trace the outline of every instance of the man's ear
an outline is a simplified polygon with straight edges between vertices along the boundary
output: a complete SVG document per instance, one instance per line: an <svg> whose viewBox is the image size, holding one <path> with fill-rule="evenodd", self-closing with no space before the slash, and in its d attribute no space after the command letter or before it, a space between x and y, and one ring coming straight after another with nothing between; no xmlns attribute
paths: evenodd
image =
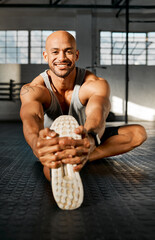
<svg viewBox="0 0 155 240"><path fill-rule="evenodd" d="M48 62L48 55L46 51L43 51L43 55L45 62Z"/></svg>
<svg viewBox="0 0 155 240"><path fill-rule="evenodd" d="M79 57L79 50L76 50L76 61L78 61Z"/></svg>

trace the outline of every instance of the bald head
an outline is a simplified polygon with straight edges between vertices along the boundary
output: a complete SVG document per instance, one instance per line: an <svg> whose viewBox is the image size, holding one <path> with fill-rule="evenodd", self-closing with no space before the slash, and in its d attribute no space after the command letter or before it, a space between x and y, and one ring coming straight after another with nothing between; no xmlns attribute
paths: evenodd
<svg viewBox="0 0 155 240"><path fill-rule="evenodd" d="M66 31L58 31L54 32L47 37L46 44L46 50L47 52L50 48L59 44L60 46L63 42L63 44L66 43L67 45L67 43L71 45L74 49L75 51L76 49L76 41L74 37L69 33Z"/></svg>

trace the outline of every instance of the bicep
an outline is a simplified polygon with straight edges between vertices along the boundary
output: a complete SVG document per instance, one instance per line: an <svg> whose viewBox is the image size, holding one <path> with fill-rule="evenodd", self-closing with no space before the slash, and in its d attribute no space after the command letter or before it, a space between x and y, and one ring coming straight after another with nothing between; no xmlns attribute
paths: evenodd
<svg viewBox="0 0 155 240"><path fill-rule="evenodd" d="M98 118L100 114L101 116L104 114L106 118L110 110L110 102L109 98L110 94L110 88L108 82L104 80L99 80L91 83L90 82L89 90L89 94L87 103L86 108L86 116L93 114L95 114Z"/></svg>
<svg viewBox="0 0 155 240"><path fill-rule="evenodd" d="M87 103L86 108L86 116L93 114L94 116L99 117L99 115L103 116L103 113L107 113L106 116L109 112L110 108L110 102L108 97L105 97L97 95L93 95L93 97L92 95Z"/></svg>
<svg viewBox="0 0 155 240"><path fill-rule="evenodd" d="M105 99L110 97L110 88L108 82L105 80L100 78L96 78L98 79L94 81L93 80L89 80L89 81L84 83L80 89L79 96L80 100L84 106L85 105L86 105L90 99L91 98L95 95L95 96L99 96L105 98Z"/></svg>
<svg viewBox="0 0 155 240"><path fill-rule="evenodd" d="M42 121L43 119L44 113L42 104L40 102L36 101L32 101L27 103L22 103L20 113L21 118L24 122L24 119L27 119L31 117L37 117L41 119Z"/></svg>

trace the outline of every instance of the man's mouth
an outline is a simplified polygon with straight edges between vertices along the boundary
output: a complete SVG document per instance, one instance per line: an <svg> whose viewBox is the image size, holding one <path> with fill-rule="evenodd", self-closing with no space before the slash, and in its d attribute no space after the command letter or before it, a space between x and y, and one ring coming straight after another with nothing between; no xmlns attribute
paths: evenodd
<svg viewBox="0 0 155 240"><path fill-rule="evenodd" d="M71 63L55 63L53 64L59 67L59 68L63 68L67 67L71 65Z"/></svg>

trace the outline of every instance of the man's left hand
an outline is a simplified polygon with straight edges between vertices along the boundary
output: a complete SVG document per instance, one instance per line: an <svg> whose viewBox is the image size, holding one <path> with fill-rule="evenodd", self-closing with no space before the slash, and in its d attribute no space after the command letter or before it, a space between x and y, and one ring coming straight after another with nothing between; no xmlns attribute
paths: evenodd
<svg viewBox="0 0 155 240"><path fill-rule="evenodd" d="M57 156L62 162L63 163L68 164L66 163L72 164L76 164L75 168L74 166L74 171L80 171L86 163L88 161L90 153L95 149L95 142L93 138L89 135L88 135L87 131L83 126L79 126L79 127L75 129L75 133L79 135L81 135L82 139L74 139L73 142L74 143L71 147L70 149L66 149L60 152L57 152Z"/></svg>

